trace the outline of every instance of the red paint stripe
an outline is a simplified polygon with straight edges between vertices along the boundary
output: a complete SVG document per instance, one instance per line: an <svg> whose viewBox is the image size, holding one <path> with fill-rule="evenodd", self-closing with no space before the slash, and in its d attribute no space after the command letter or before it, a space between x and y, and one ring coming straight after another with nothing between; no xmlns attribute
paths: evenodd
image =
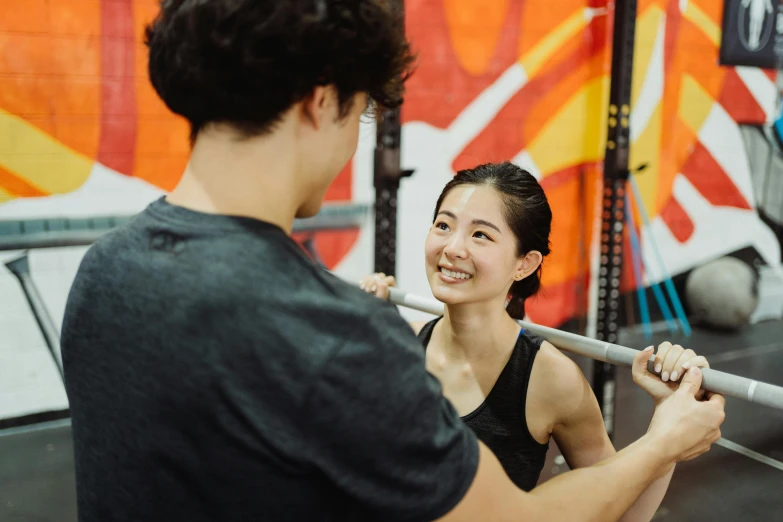
<svg viewBox="0 0 783 522"><path fill-rule="evenodd" d="M697 143L691 155L683 166L682 172L694 186L712 205L733 207L750 210L750 206L735 184L709 152L701 143Z"/></svg>
<svg viewBox="0 0 783 522"><path fill-rule="evenodd" d="M665 23L664 50L664 66L665 74L668 74L671 69L671 65L676 53L678 52L677 46L682 18L679 0L669 0L666 13Z"/></svg>
<svg viewBox="0 0 783 522"><path fill-rule="evenodd" d="M338 200L351 201L352 197L352 162L349 162L329 187L326 193L325 200L330 201Z"/></svg>
<svg viewBox="0 0 783 522"><path fill-rule="evenodd" d="M296 233L292 235L293 239L303 247L303 242L310 238L314 238L314 247L319 258L329 269L334 269L344 258L353 247L358 238L359 232L358 228L351 228L353 229L322 231L311 233Z"/></svg>
<svg viewBox="0 0 783 522"><path fill-rule="evenodd" d="M132 0L101 0L101 131L97 158L100 163L121 173L129 175L133 174L136 139L137 134L135 78L135 44Z"/></svg>
<svg viewBox="0 0 783 522"><path fill-rule="evenodd" d="M540 183L545 191L550 191L560 186L565 184L583 172L587 175L592 171L602 171L602 161L597 162L585 162L567 167L552 173L543 178Z"/></svg>
<svg viewBox="0 0 783 522"><path fill-rule="evenodd" d="M537 324L553 327L560 325L576 315L580 309L585 308L585 303L578 300L577 284L580 280L587 285L587 273L556 284L545 284L537 295L526 302L526 311L530 319ZM587 286L584 289L586 295Z"/></svg>
<svg viewBox="0 0 783 522"><path fill-rule="evenodd" d="M684 243L690 238L694 231L694 225L689 216L676 199L672 196L660 212L660 217L671 231L675 237L680 243Z"/></svg>
<svg viewBox="0 0 783 522"><path fill-rule="evenodd" d="M735 121L739 123L764 123L766 119L766 114L741 78L740 78L735 69L730 69L724 77L724 83L718 101Z"/></svg>
<svg viewBox="0 0 783 522"><path fill-rule="evenodd" d="M406 98L402 110L403 123L422 120L437 127L446 128L460 112L518 58L519 29L524 1L514 0L509 6L494 54L484 74L473 76L462 69L456 52L452 46L446 16L446 10L441 1L406 2L406 32L419 54L415 73L406 84Z"/></svg>
<svg viewBox="0 0 783 522"><path fill-rule="evenodd" d="M535 136L544 126L544 122L540 122L535 125L528 123L524 129L526 121L541 102L541 98L560 84L566 76L577 70L582 71L587 59L583 50L576 49L545 73L533 79L511 98L498 114L456 158L452 165L455 172L465 168L471 168L479 163L504 161L511 158L527 146L524 135ZM583 87L584 83L574 84L570 89L557 99L558 106L551 105L549 109L551 114L555 113L576 93ZM590 79L585 76L585 82Z"/></svg>

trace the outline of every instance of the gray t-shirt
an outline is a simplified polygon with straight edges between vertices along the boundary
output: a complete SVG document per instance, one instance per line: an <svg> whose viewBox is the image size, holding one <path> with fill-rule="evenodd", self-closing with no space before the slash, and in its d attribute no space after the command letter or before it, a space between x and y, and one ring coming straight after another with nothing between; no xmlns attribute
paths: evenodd
<svg viewBox="0 0 783 522"><path fill-rule="evenodd" d="M193 212L159 199L128 224L99 239L86 253L69 295L62 334L66 384L72 414L79 516L81 522L322 521L372 520L425 521L444 515L461 500L474 478L478 461L477 440L442 394L438 381L425 371L422 346L392 306L354 288L318 267L280 228L257 220Z"/></svg>

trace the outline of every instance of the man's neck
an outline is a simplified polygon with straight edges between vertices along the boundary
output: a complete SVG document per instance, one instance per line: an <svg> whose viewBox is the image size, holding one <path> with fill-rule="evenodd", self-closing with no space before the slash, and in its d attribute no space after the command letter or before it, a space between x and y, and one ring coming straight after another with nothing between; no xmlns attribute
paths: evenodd
<svg viewBox="0 0 783 522"><path fill-rule="evenodd" d="M300 200L300 195L296 185L297 163L293 148L284 135L275 133L264 137L240 139L227 130L213 130L200 134L193 148L189 162L177 186L166 198L169 203L205 213L250 217L276 225L290 235Z"/></svg>

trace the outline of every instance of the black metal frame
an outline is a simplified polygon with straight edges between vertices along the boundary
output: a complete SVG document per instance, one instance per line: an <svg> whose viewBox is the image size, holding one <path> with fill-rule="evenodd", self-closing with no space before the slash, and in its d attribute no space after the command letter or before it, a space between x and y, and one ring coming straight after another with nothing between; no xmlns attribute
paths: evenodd
<svg viewBox="0 0 783 522"><path fill-rule="evenodd" d="M60 340L59 331L52 318L37 287L31 277L27 252L5 263L6 267L18 280L45 341L62 379L63 376L63 366L60 348Z"/></svg>
<svg viewBox="0 0 783 522"><path fill-rule="evenodd" d="M77 246L87 246L96 241L99 237L113 229L131 220L134 216L121 216L98 216L90 218L46 218L22 220L0 220L0 251L8 251ZM309 218L295 219L292 232L315 232L325 230L342 230L362 227L370 210L370 205L329 203L324 205L316 216Z"/></svg>
<svg viewBox="0 0 783 522"><path fill-rule="evenodd" d="M399 107L391 110L386 110L380 115L376 131L376 144L374 156L375 220L374 263L374 271L394 276L396 272L396 251L397 237L396 230L397 222L398 192L401 179L412 174L414 170L402 170L400 161L401 153L401 110ZM396 0L398 8L404 13L404 0Z"/></svg>
<svg viewBox="0 0 783 522"><path fill-rule="evenodd" d="M412 174L413 170L402 170L400 161L401 153L401 135L400 108L385 111L378 123L374 163L375 211L375 230L374 271L392 275L396 274L396 253L397 197L401 179Z"/></svg>
<svg viewBox="0 0 783 522"><path fill-rule="evenodd" d="M625 212L625 191L629 172L630 134L629 127L634 46L637 4L636 0L622 0L616 3L613 40L610 97L609 101L607 142L605 154L598 300L597 337L601 340L616 344L619 325L620 288L623 260L623 247ZM616 373L615 366L595 361L593 368L593 389L599 402L608 434L612 439L614 432Z"/></svg>

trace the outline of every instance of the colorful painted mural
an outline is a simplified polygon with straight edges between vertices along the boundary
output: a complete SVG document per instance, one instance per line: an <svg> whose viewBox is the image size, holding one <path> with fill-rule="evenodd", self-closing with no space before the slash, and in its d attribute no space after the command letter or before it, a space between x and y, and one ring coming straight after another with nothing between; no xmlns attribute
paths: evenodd
<svg viewBox="0 0 783 522"><path fill-rule="evenodd" d="M589 265L584 242L590 243L596 184L605 145L605 116L608 94L613 12L603 3L580 0L559 0L556 5L538 0L506 0L486 3L479 0L406 1L409 34L421 53L420 67L410 83L404 114L404 167L418 169L414 177L404 182L401 209L401 284L419 293L427 293L420 263L424 232L410 232L425 223L437 192L456 170L480 162L513 159L539 176L554 209L553 252L544 267L544 293L529 307L532 320L555 325L585 310L578 297L588 275ZM653 224L642 232L644 256L654 266L649 238L653 235L663 252L669 273L678 274L706 261L747 246L753 246L768 263L780 263L780 245L755 211L749 166L738 124L767 122L774 115L775 91L772 72L749 68L726 68L717 66L722 3L705 0L640 0L638 7L631 116L632 147L631 167L645 163L650 167L637 179ZM663 274L648 271L648 280L658 280Z"/></svg>
<svg viewBox="0 0 783 522"><path fill-rule="evenodd" d="M157 14L158 0L31 0L22 7L5 1L0 7L0 218L65 217L135 213L154 198L173 188L186 165L189 150L187 123L171 114L155 93L147 78L147 53L143 41L143 28ZM355 241L356 232L331 233L318 239L329 246L321 256L334 266ZM327 197L331 200L351 200L350 168L346 169L332 186Z"/></svg>
<svg viewBox="0 0 783 522"><path fill-rule="evenodd" d="M437 194L457 169L483 162L512 159L540 176L554 209L553 252L544 267L544 292L530 307L531 319L553 325L585 311L579 288L587 284L595 191L604 150L613 14L610 4L589 0L494 0L406 0L407 30L420 56L419 68L410 82L403 112L403 166L417 172L403 183L400 198L398 261L400 286L422 295L429 294L422 265L423 242ZM186 122L170 114L149 85L141 30L157 11L157 0L28 0L23 7L6 1L0 5L0 219L133 213L174 186L188 159ZM780 259L779 243L755 213L749 166L737 124L771 120L776 95L771 72L748 68L721 68L717 63L722 3L709 0L641 0L638 5L632 114L632 165L650 164L638 180L654 223L641 232L646 256L653 260L646 239L654 235L664 252L670 273L679 273L709 259L746 246L754 246L765 259ZM368 231L321 233L315 237L316 247L327 265L349 275L371 267L372 245ZM328 200L371 202L371 129L366 129L357 156L330 189Z"/></svg>

